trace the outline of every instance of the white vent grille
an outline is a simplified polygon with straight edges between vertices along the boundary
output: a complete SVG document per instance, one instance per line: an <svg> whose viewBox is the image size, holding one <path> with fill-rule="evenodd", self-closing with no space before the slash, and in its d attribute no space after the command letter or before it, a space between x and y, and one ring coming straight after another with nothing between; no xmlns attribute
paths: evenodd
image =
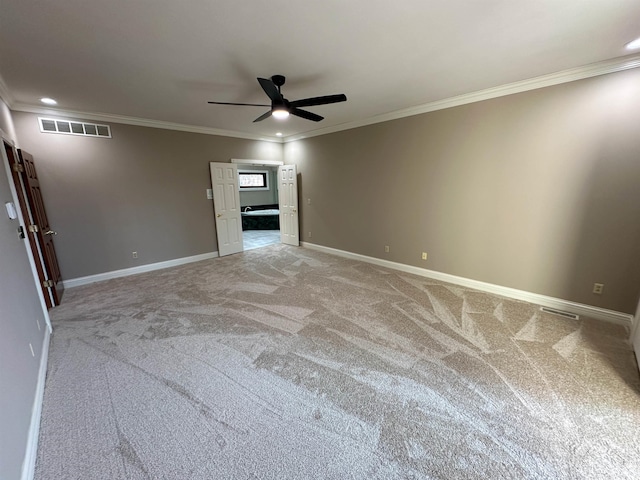
<svg viewBox="0 0 640 480"><path fill-rule="evenodd" d="M69 120L38 117L41 132L46 133L52 133L72 135L77 135L94 137L111 138L110 126Z"/></svg>
<svg viewBox="0 0 640 480"><path fill-rule="evenodd" d="M545 312L548 313L573 319L577 320L579 319L579 315L571 313L546 307L541 307L540 310Z"/></svg>

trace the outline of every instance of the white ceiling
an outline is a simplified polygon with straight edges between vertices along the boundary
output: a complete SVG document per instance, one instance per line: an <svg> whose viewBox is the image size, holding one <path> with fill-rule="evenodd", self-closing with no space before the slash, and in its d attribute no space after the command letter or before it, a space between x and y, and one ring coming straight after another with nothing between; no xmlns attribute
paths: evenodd
<svg viewBox="0 0 640 480"><path fill-rule="evenodd" d="M640 0L628 0L348 0L300 1L270 0L108 0L97 2L82 0L1 0L0 15L0 91L13 109L42 108L38 98L49 96L59 100L58 108L69 111L109 114L218 129L250 136L299 135L344 124L350 125L384 114L506 84L628 55L623 45L640 36ZM294 117L282 122L271 118L259 123L252 123L266 108L208 105L207 100L256 103L270 103L255 78L283 74L288 78L282 90L288 100L345 92L348 102L307 109L327 118L319 124Z"/></svg>

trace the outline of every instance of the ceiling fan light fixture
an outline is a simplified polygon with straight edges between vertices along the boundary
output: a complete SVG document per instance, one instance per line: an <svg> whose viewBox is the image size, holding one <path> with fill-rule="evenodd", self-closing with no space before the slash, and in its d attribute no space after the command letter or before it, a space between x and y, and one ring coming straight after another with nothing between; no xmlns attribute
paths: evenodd
<svg viewBox="0 0 640 480"><path fill-rule="evenodd" d="M289 117L290 113L289 112L286 108L282 107L275 109L272 112L272 116L277 119L279 120L283 120Z"/></svg>

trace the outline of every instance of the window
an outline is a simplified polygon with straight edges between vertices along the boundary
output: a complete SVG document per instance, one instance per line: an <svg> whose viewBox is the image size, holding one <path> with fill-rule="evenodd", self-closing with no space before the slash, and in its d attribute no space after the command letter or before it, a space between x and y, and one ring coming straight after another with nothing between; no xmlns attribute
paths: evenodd
<svg viewBox="0 0 640 480"><path fill-rule="evenodd" d="M239 187L241 191L250 191L269 190L269 172L265 170L247 170L245 171L238 171L239 181Z"/></svg>

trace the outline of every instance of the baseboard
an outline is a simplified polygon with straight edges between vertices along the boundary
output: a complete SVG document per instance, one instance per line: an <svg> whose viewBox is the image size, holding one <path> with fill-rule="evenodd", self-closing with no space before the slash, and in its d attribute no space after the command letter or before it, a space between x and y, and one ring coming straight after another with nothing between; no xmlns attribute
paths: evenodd
<svg viewBox="0 0 640 480"><path fill-rule="evenodd" d="M21 480L32 480L34 476L37 456L40 422L41 418L45 384L48 361L48 355L50 336L49 329L45 329L45 334L43 343L37 382L28 437L27 442L24 460L23 460Z"/></svg>
<svg viewBox="0 0 640 480"><path fill-rule="evenodd" d="M77 278L63 281L64 288L73 288L79 286L120 277L128 276L186 264L218 257L218 251L186 257L134 267Z"/></svg>
<svg viewBox="0 0 640 480"><path fill-rule="evenodd" d="M413 266L367 256L323 246L306 242L301 242L301 246L311 249L347 258L361 261L437 280L483 291L543 306L566 311L580 315L629 327L632 325L633 315L601 308L511 288L448 274Z"/></svg>

